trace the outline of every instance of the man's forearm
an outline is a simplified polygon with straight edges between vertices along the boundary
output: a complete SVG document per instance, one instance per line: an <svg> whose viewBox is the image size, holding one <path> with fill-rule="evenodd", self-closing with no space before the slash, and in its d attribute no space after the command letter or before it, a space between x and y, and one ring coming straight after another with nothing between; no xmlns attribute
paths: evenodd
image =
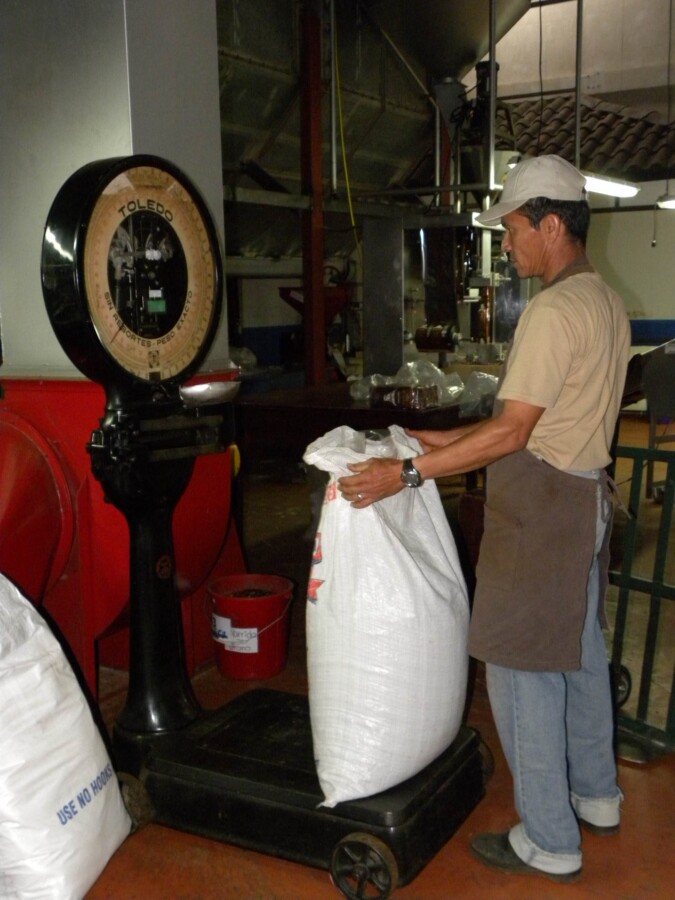
<svg viewBox="0 0 675 900"><path fill-rule="evenodd" d="M526 447L532 430L544 409L519 404L517 409L508 409L498 416L468 427L466 431L455 440L441 447L429 451L415 460L415 466L424 478L435 478L459 474L481 468L503 457Z"/></svg>

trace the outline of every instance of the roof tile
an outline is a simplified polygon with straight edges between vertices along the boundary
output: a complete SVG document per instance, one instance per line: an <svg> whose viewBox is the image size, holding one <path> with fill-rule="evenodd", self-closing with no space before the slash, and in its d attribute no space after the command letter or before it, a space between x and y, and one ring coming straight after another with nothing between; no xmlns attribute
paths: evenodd
<svg viewBox="0 0 675 900"><path fill-rule="evenodd" d="M675 178L675 145L671 147L668 139L669 131L667 124L658 121L655 114L644 115L633 110L584 95L580 104L580 168L613 177L621 177L640 182ZM545 97L543 101L538 97L500 103L497 110L497 126L500 136L508 131L507 107L510 112L515 133L512 137L517 151L524 155L535 155L539 153L555 153L574 162L575 146L575 94L561 94Z"/></svg>

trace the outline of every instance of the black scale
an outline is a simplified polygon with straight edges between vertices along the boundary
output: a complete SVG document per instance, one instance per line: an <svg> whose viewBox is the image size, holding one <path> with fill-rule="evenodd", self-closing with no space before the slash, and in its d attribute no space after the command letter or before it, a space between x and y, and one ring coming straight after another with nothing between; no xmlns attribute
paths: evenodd
<svg viewBox="0 0 675 900"><path fill-rule="evenodd" d="M128 808L138 822L150 817L162 824L326 869L346 897L387 897L396 886L410 882L457 829L484 794L483 747L476 731L464 726L450 748L415 777L379 795L325 809L314 763L307 698L277 691L251 690L213 713L201 710L187 675L179 595L174 581L173 512L190 481L197 455L224 452L235 439L231 384L185 387L211 347L222 310L222 263L215 228L205 203L190 180L175 166L155 156L139 155L93 162L77 171L61 188L50 209L43 240L42 283L47 311L59 342L78 370L106 389L105 412L88 445L92 468L107 497L126 517L130 533L130 667L127 700L113 731L113 748Z"/></svg>

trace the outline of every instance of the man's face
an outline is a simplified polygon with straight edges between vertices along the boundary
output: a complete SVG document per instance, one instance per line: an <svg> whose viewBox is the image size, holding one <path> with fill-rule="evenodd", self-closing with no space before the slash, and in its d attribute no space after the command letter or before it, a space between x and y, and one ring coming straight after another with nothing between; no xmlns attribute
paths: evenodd
<svg viewBox="0 0 675 900"><path fill-rule="evenodd" d="M514 211L503 217L501 221L506 231L502 241L502 250L508 253L511 261L521 278L527 278L541 275L545 272L546 252L547 247L543 232L531 225L527 217L518 211Z"/></svg>

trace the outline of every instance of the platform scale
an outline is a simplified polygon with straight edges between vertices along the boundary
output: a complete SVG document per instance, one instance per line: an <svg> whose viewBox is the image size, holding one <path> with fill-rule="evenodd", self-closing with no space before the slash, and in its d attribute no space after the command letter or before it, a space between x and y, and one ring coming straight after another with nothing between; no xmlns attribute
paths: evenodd
<svg viewBox="0 0 675 900"><path fill-rule="evenodd" d="M377 796L325 809L314 763L307 698L272 690L251 690L213 713L200 709L186 670L180 601L174 578L173 511L189 483L198 454L224 452L234 439L232 383L186 386L213 342L222 307L222 263L213 222L196 188L176 166L156 156L137 155L94 162L73 173L58 193L50 210L43 239L42 282L46 306L56 337L76 367L106 389L106 408L88 446L93 471L108 499L125 515L130 531L130 667L127 700L113 731L113 749L128 808L138 823L148 819L183 830L328 870L337 888L348 898L387 897L397 886L410 882L452 835L484 795L484 748L476 731L465 726L446 752L415 777Z"/></svg>

